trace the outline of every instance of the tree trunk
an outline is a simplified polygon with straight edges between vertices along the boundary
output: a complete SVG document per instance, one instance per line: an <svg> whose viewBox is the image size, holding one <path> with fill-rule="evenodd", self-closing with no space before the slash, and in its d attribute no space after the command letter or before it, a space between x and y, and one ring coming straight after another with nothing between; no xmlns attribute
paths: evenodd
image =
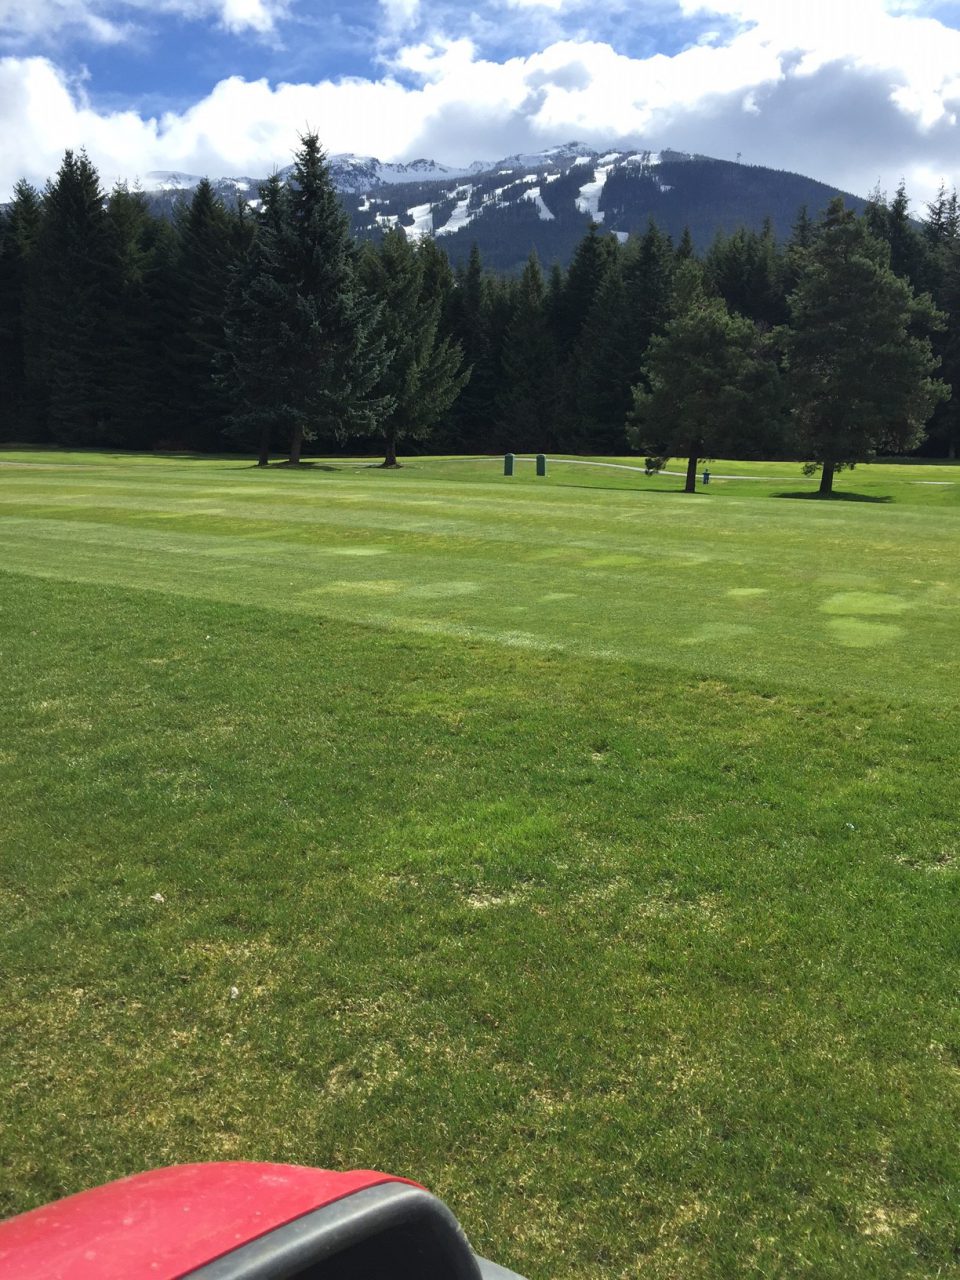
<svg viewBox="0 0 960 1280"><path fill-rule="evenodd" d="M289 465L294 466L299 465L303 439L303 428L300 422L294 428L291 438L289 458Z"/></svg>
<svg viewBox="0 0 960 1280"><path fill-rule="evenodd" d="M397 435L395 429L388 429L386 436L385 451L385 457L384 462L380 465L384 468L396 467L400 465L397 458Z"/></svg>
<svg viewBox="0 0 960 1280"><path fill-rule="evenodd" d="M832 461L824 461L822 465L821 479L818 494L819 497L828 497L832 496L833 490L833 482L835 471L835 463Z"/></svg>
<svg viewBox="0 0 960 1280"><path fill-rule="evenodd" d="M696 493L696 474L698 458L698 453L696 447L689 457L688 460L684 492L689 493Z"/></svg>
<svg viewBox="0 0 960 1280"><path fill-rule="evenodd" d="M265 467L269 465L270 438L271 434L269 426L263 428L261 435L258 460L258 467Z"/></svg>

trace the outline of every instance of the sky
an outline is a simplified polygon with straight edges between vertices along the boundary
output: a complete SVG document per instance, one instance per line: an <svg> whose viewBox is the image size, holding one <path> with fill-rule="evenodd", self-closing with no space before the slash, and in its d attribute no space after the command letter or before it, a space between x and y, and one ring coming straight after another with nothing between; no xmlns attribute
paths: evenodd
<svg viewBox="0 0 960 1280"><path fill-rule="evenodd" d="M107 186L161 169L218 176L264 176L289 162L300 133L314 129L328 153L351 152L397 161L425 157L458 166L575 140L598 146L621 144L681 150L799 172L863 196L877 188L891 195L902 179L917 210L941 185L960 185L960 0L474 0L300 0L0 0L0 201L22 176L40 187L56 171L65 149L85 147Z"/></svg>

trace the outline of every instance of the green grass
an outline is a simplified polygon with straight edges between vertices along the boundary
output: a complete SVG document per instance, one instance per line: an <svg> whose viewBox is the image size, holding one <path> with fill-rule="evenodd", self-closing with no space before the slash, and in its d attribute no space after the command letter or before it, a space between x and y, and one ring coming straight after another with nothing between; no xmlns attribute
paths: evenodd
<svg viewBox="0 0 960 1280"><path fill-rule="evenodd" d="M816 503L776 497L816 487L795 466L714 462L712 472L771 478L721 481L688 498L675 478L552 462L546 482L526 463L507 481L495 461L421 460L388 474L360 462L261 473L244 461L18 452L0 453L0 651L6 694L0 706L0 926L1 1209L12 1212L142 1167L195 1159L242 1158L384 1168L421 1179L451 1203L477 1248L535 1278L960 1275L960 1056L956 717L960 702L960 468L875 466L840 476L838 490L889 501Z"/></svg>

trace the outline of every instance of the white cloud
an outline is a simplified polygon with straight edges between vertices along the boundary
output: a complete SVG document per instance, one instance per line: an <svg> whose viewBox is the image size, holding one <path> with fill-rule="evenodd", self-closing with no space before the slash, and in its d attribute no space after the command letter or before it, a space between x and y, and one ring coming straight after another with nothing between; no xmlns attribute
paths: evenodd
<svg viewBox="0 0 960 1280"><path fill-rule="evenodd" d="M879 181L891 191L903 175L915 200L930 198L940 179L959 181L960 32L934 19L919 3L846 0L803 5L763 0L681 0L687 15L699 14L710 37L671 56L629 57L600 40L558 39L539 52L498 61L482 56L471 39L435 37L403 45L401 36L383 77L288 85L228 78L186 111L145 119L133 112L103 113L49 59L11 57L0 62L0 199L21 174L40 182L56 170L64 148L85 145L107 182L165 167L197 173L262 175L287 161L301 130L315 127L329 151L351 150L388 159L427 155L457 164L579 137L598 144L625 138L716 155L803 172L862 195ZM216 0L220 19L255 27L264 0ZM384 0L398 21L415 16L416 0ZM190 0L211 10L214 0Z"/></svg>
<svg viewBox="0 0 960 1280"><path fill-rule="evenodd" d="M177 15L193 20L212 18L232 32L250 31L263 34L273 31L278 20L288 9L290 0L0 0L0 37L7 46L18 46L35 39L50 40L63 33L79 33L99 43L115 43L128 38L135 32L137 23L161 15Z"/></svg>
<svg viewBox="0 0 960 1280"><path fill-rule="evenodd" d="M390 32L397 32L406 30L412 26L418 21L421 11L420 0L380 0L380 5Z"/></svg>

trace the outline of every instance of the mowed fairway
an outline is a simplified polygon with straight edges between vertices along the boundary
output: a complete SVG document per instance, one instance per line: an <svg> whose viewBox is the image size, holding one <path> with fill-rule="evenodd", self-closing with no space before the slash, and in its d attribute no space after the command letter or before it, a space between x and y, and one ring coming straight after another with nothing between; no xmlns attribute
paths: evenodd
<svg viewBox="0 0 960 1280"><path fill-rule="evenodd" d="M791 464L715 463L708 491L685 497L677 477L557 462L540 482L527 462L506 480L497 461L417 460L395 474L344 461L260 472L245 460L0 452L1 874L0 888L0 1211L12 1212L141 1168L189 1160L246 1158L386 1169L422 1180L451 1204L478 1249L536 1280L601 1277L960 1276L960 839L957 834L957 714L960 707L960 467L876 466L838 477L837 492L862 499L824 503L789 497L816 488Z"/></svg>

